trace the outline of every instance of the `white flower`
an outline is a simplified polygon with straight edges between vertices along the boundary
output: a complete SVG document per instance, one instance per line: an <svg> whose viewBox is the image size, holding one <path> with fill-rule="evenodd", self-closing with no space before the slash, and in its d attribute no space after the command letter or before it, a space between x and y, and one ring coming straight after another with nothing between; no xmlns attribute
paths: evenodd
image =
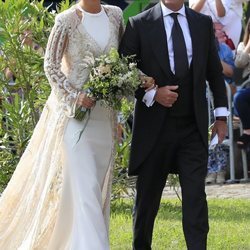
<svg viewBox="0 0 250 250"><path fill-rule="evenodd" d="M98 74L99 75L104 75L111 74L111 69L109 65L101 65L97 68Z"/></svg>
<svg viewBox="0 0 250 250"><path fill-rule="evenodd" d="M136 63L129 63L129 68L132 69L136 67Z"/></svg>

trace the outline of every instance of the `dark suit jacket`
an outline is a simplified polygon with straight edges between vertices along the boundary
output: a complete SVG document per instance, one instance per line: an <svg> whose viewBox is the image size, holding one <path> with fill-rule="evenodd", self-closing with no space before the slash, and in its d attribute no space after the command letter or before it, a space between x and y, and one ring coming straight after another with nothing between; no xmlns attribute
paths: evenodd
<svg viewBox="0 0 250 250"><path fill-rule="evenodd" d="M193 54L192 63L193 61L193 91L194 113L199 131L206 147L208 142L208 122L206 94L206 80L208 80L213 94L215 107L227 107L226 91L222 74L222 67L218 55L214 40L213 24L210 17L200 14L186 7L186 13L192 40ZM126 30L120 45L120 53L124 55L136 55L139 69L146 74L154 78L159 87L166 85L175 85L176 79L170 69L166 35L160 3L152 8L130 19L127 25ZM137 169L143 162L150 153L157 141L162 125L167 117L169 109L155 102L153 106L149 108L142 102L142 98L145 93L142 89L138 89L136 93L136 101L135 112L129 170L129 175L137 174Z"/></svg>

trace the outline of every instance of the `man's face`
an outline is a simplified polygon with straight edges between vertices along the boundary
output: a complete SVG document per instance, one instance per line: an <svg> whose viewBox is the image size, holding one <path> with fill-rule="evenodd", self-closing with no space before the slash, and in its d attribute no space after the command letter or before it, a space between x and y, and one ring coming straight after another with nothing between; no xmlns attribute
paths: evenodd
<svg viewBox="0 0 250 250"><path fill-rule="evenodd" d="M183 5L184 4L184 0L161 0L164 5L168 8L174 11L178 11Z"/></svg>

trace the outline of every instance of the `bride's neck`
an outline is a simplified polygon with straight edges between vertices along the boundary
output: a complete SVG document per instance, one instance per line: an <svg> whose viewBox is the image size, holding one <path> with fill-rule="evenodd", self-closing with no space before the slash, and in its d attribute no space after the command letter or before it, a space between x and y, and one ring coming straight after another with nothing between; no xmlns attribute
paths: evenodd
<svg viewBox="0 0 250 250"><path fill-rule="evenodd" d="M100 0L83 0L79 1L79 4L81 8L87 12L92 13L99 13L101 10L101 5Z"/></svg>

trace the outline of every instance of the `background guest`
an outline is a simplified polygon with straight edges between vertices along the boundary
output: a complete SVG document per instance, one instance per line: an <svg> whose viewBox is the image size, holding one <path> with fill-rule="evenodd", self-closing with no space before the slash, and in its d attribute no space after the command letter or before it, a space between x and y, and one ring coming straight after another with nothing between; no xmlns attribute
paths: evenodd
<svg viewBox="0 0 250 250"><path fill-rule="evenodd" d="M242 25L243 9L242 4L249 0L189 0L189 6L198 12L211 16L213 20L217 35L220 41L227 41L225 34L231 39L236 48L239 42L242 29Z"/></svg>
<svg viewBox="0 0 250 250"><path fill-rule="evenodd" d="M243 133L239 138L237 142L237 145L241 148L247 148L250 144L250 90L249 85L238 90L236 94L234 99L234 103L236 111L236 113L239 117L242 123L243 127ZM236 55L235 62L236 67L244 69L243 70L242 77L245 81L249 78L250 74L250 25L250 19L249 19L246 26L244 34L243 40L238 46Z"/></svg>
<svg viewBox="0 0 250 250"><path fill-rule="evenodd" d="M206 184L212 184L216 183L218 184L222 184L225 182L226 170L228 162L228 146L224 144L219 144L213 149L209 149L208 166L208 173L206 179ZM218 50L219 55L223 69L224 80L229 84L231 88L233 93L235 92L235 87L233 83L233 79L232 79L235 66L234 63L233 53L231 49L224 43L220 42L216 38L216 43Z"/></svg>

